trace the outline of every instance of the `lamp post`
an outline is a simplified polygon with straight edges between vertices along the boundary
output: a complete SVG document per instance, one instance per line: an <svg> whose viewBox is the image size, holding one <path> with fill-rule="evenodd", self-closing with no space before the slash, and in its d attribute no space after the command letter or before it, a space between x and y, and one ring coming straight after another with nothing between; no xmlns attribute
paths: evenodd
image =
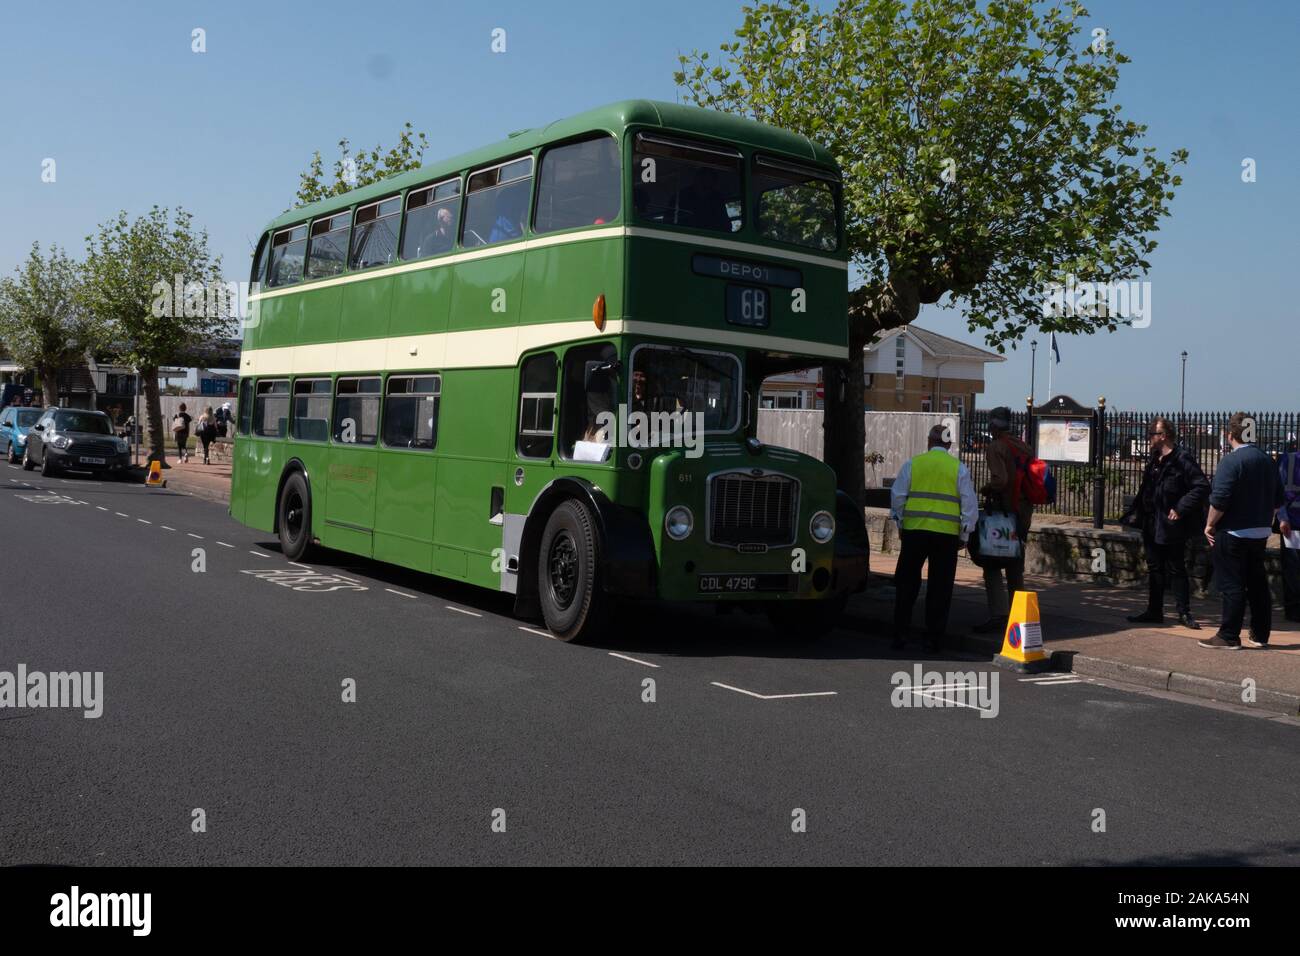
<svg viewBox="0 0 1300 956"><path fill-rule="evenodd" d="M1036 356L1037 340L1031 341L1031 391L1030 396L1032 401L1036 404L1036 389L1035 385L1036 367Z"/></svg>
<svg viewBox="0 0 1300 956"><path fill-rule="evenodd" d="M1185 412L1185 392L1186 364L1188 356L1188 352L1184 349L1181 353L1182 365L1180 396L1180 418Z"/></svg>

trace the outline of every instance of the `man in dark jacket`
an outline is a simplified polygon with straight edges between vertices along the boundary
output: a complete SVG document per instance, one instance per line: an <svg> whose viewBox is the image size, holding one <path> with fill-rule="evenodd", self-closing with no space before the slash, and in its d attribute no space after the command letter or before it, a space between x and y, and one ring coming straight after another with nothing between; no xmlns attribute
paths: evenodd
<svg viewBox="0 0 1300 956"><path fill-rule="evenodd" d="M1222 596L1222 620L1217 634L1199 645L1219 649L1240 649L1242 626L1248 602L1252 619L1247 643L1260 648L1267 647L1271 632L1272 601L1263 557L1275 514L1283 502L1283 491L1276 463L1252 444L1254 422L1243 413L1235 413L1229 421L1228 438L1233 451L1221 460L1215 473L1204 536L1214 550L1215 573Z"/></svg>
<svg viewBox="0 0 1300 956"><path fill-rule="evenodd" d="M1122 522L1142 531L1149 580L1148 607L1143 613L1127 619L1134 623L1164 624L1163 601L1166 583L1172 585L1180 624L1193 630L1201 627L1190 612L1190 589L1186 558L1186 543L1202 518L1210 492L1210 484L1194 455L1179 443L1173 427L1167 419L1158 416L1151 424L1148 433L1151 456L1138 493Z"/></svg>

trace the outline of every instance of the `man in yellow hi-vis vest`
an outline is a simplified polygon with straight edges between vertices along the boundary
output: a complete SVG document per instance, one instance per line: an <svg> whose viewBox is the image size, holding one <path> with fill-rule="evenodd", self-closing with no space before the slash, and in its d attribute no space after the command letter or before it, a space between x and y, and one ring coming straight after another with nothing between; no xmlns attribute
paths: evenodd
<svg viewBox="0 0 1300 956"><path fill-rule="evenodd" d="M947 425L937 424L929 431L928 450L905 463L891 488L891 516L901 529L901 549L895 572L896 591L893 648L903 648L910 629L913 607L920 590L922 565L928 562L925 626L925 651L935 653L947 626L959 548L978 522L978 503L970 473L948 450L952 444Z"/></svg>

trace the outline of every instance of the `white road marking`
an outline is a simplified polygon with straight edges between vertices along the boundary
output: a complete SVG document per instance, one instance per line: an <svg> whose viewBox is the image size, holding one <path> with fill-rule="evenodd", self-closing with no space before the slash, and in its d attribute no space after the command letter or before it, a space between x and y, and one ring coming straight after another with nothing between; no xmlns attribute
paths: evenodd
<svg viewBox="0 0 1300 956"><path fill-rule="evenodd" d="M272 555L258 551L249 549L249 553L260 557L267 558L273 557Z"/></svg>
<svg viewBox="0 0 1300 956"><path fill-rule="evenodd" d="M555 640L559 640L559 638L554 635L547 632L534 629L529 627L519 626L520 630Z"/></svg>
<svg viewBox="0 0 1300 956"><path fill-rule="evenodd" d="M919 688L912 688L912 692L916 695L942 701L948 705L970 708L989 713L993 712L991 708L983 708L975 704L941 695L934 695L932 691L943 690L953 690L973 688L978 686L973 683L961 683L950 685L935 685Z"/></svg>
<svg viewBox="0 0 1300 956"><path fill-rule="evenodd" d="M632 657L614 652L608 652L610 657L611 656L653 668L659 668L660 665L642 660Z"/></svg>
<svg viewBox="0 0 1300 956"><path fill-rule="evenodd" d="M173 527L162 525L164 526L160 526L163 530L174 531L177 529L171 528Z"/></svg>
<svg viewBox="0 0 1300 956"><path fill-rule="evenodd" d="M192 533L186 533L191 537L199 540L203 540L202 536Z"/></svg>
<svg viewBox="0 0 1300 956"><path fill-rule="evenodd" d="M483 617L479 613L448 605L446 608L455 612L470 616L479 617Z"/></svg>
<svg viewBox="0 0 1300 956"><path fill-rule="evenodd" d="M135 519L139 522L142 523L146 524L148 525L153 523L145 519Z"/></svg>
<svg viewBox="0 0 1300 956"><path fill-rule="evenodd" d="M1056 672L1054 673L1030 677L1024 677L1016 679L1020 682L1036 682L1057 680L1069 675L1063 672Z"/></svg>
<svg viewBox="0 0 1300 956"><path fill-rule="evenodd" d="M234 546L225 542L217 541L216 543L221 546L229 548L234 548Z"/></svg>
<svg viewBox="0 0 1300 956"><path fill-rule="evenodd" d="M96 506L98 511L99 510L107 512L108 508L101 506Z"/></svg>
<svg viewBox="0 0 1300 956"><path fill-rule="evenodd" d="M418 599L416 595L412 595L389 588L385 588L385 590L396 595L411 599Z"/></svg>
<svg viewBox="0 0 1300 956"><path fill-rule="evenodd" d="M1065 684L1082 683L1083 681L1078 678L1068 678L1052 681L1039 682L1034 686L1055 686Z"/></svg>
<svg viewBox="0 0 1300 956"><path fill-rule="evenodd" d="M714 681L712 685L763 700L788 699L792 698L834 696L838 692L818 692L787 694L766 695Z"/></svg>
<svg viewBox="0 0 1300 956"><path fill-rule="evenodd" d="M125 517L130 517L126 513L116 512L114 513L118 516Z"/></svg>

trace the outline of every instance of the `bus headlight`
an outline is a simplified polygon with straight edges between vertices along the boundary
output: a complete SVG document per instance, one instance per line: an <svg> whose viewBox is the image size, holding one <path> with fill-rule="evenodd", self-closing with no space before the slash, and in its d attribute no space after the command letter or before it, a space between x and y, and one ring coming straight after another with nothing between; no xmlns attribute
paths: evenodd
<svg viewBox="0 0 1300 956"><path fill-rule="evenodd" d="M810 519L809 532L815 541L823 544L831 540L834 534L835 528L834 518L828 511L819 511Z"/></svg>
<svg viewBox="0 0 1300 956"><path fill-rule="evenodd" d="M693 514L689 508L679 504L668 511L665 518L665 529L670 538L677 540L682 540L689 536L693 529Z"/></svg>

